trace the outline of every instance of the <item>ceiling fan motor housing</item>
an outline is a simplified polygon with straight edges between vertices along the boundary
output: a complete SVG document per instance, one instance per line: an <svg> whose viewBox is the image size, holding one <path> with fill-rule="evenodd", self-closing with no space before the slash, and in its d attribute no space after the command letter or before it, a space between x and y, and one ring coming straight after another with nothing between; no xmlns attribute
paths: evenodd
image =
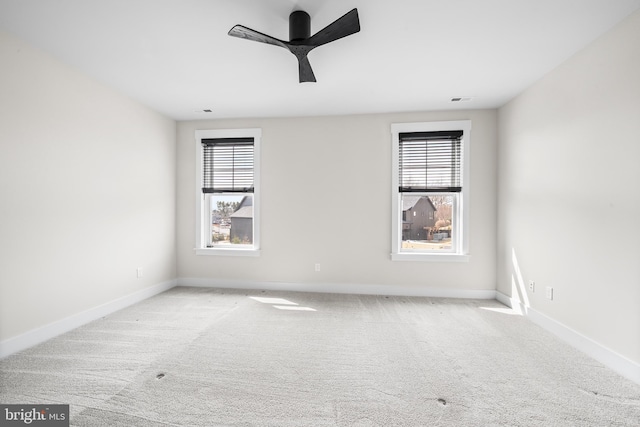
<svg viewBox="0 0 640 427"><path fill-rule="evenodd" d="M291 13L289 17L289 37L290 41L300 41L306 39L310 37L310 15L303 11L299 10Z"/></svg>

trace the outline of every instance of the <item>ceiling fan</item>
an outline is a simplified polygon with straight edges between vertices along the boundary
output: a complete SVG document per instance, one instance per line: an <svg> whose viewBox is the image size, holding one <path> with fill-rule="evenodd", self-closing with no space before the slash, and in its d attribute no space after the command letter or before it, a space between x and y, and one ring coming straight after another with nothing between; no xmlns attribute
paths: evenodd
<svg viewBox="0 0 640 427"><path fill-rule="evenodd" d="M296 56L299 66L299 82L317 82L307 56L310 51L317 47L334 41L360 31L358 12L355 8L312 36L310 36L310 16L306 12L298 10L291 13L289 17L289 35L290 41L284 41L259 32L241 25L235 26L227 33L231 36L282 47L287 49Z"/></svg>

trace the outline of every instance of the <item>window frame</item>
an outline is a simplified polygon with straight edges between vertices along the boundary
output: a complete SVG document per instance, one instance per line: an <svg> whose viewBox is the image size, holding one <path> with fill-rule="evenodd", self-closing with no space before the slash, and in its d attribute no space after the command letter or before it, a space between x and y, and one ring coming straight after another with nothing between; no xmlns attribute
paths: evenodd
<svg viewBox="0 0 640 427"><path fill-rule="evenodd" d="M262 130L258 128L249 128L245 129L219 129L195 130L196 156L196 199L195 250L196 255L246 256L260 256L260 158ZM254 153L253 166L254 178L253 193L230 192L214 193L221 195L232 195L253 194L253 244L240 246L231 248L207 247L208 240L205 235L211 228L211 224L204 223L210 216L207 211L210 207L208 200L212 195L203 193L203 154L202 139L218 139L221 138L254 138Z"/></svg>
<svg viewBox="0 0 640 427"><path fill-rule="evenodd" d="M391 124L392 144L392 208L391 259L395 261L457 262L466 262L470 260L469 249L470 187L469 180L470 172L469 151L471 136L471 120L460 120L456 121L447 121L396 123ZM450 131L453 130L463 130L461 150L462 154L461 177L462 189L458 194L452 213L457 216L455 221L458 226L454 227L455 250L452 243L452 250L439 252L426 250L402 250L402 207L401 198L403 193L399 191L400 133ZM412 192L413 195L446 194L444 193Z"/></svg>

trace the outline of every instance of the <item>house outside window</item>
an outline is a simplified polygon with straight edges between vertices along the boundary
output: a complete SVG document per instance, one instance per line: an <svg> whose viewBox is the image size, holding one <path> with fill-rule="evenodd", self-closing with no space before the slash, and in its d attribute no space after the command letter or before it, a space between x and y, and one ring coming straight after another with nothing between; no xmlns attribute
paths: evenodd
<svg viewBox="0 0 640 427"><path fill-rule="evenodd" d="M405 123L392 125L393 154L392 159L392 260L415 261L468 261L469 211L469 187L468 178L469 164L466 160L470 141L471 121L448 121L443 122Z"/></svg>
<svg viewBox="0 0 640 427"><path fill-rule="evenodd" d="M259 256L260 223L259 219L260 193L259 170L261 129L226 129L222 130L196 130L197 197L196 216L196 255L222 255Z"/></svg>

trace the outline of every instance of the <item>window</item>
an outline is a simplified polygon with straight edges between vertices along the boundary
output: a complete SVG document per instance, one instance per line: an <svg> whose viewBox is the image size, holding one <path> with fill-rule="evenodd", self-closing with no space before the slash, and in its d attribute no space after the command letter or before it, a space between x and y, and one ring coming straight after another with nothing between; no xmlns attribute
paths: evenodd
<svg viewBox="0 0 640 427"><path fill-rule="evenodd" d="M208 130L196 131L197 175L196 242L196 254L201 255L259 255L259 214L260 210L259 169L261 129L228 129L226 130Z"/></svg>
<svg viewBox="0 0 640 427"><path fill-rule="evenodd" d="M444 122L392 124L393 159L392 224L392 260L459 261L468 261L468 215L469 207L468 162L464 160L469 146L471 121L452 121Z"/></svg>

